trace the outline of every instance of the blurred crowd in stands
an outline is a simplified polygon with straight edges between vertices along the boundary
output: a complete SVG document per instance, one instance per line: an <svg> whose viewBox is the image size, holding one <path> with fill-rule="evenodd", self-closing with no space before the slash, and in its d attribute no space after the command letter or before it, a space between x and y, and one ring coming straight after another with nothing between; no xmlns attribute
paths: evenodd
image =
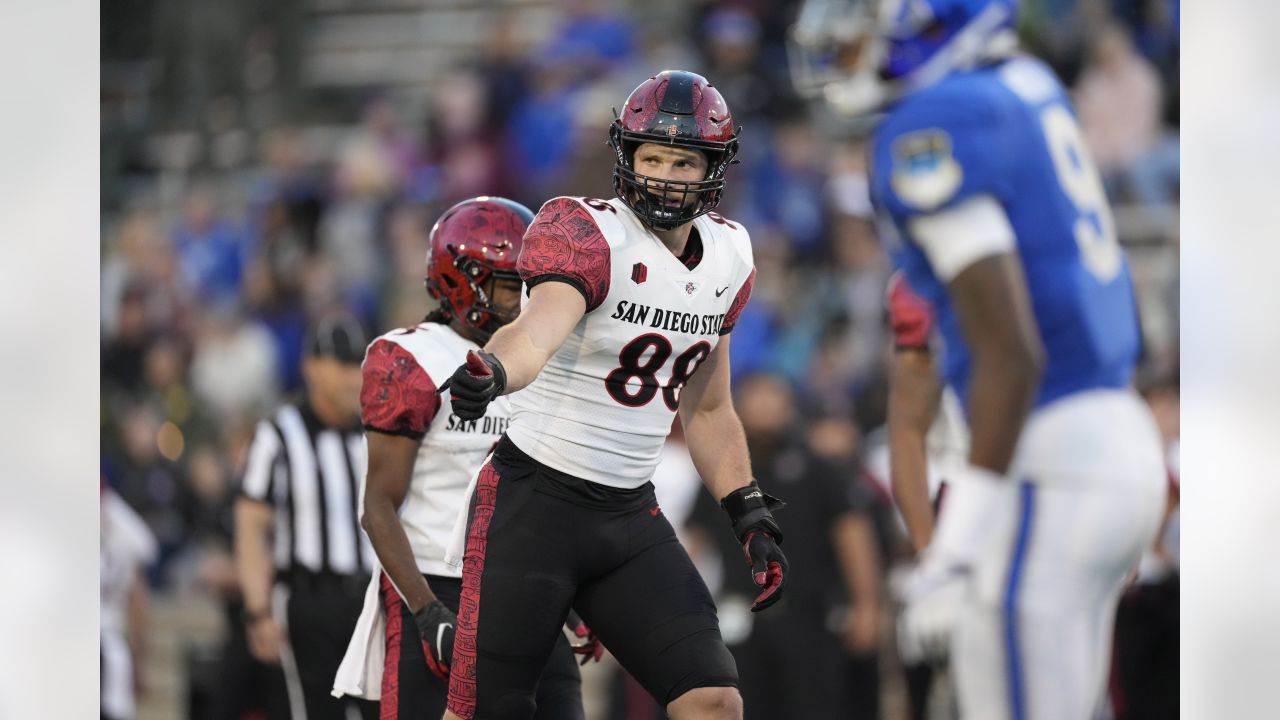
<svg viewBox="0 0 1280 720"><path fill-rule="evenodd" d="M612 155L604 140L616 106L637 83L664 67L696 69L722 91L743 131L741 165L730 169L723 213L751 230L758 273L754 295L734 333L733 367L758 473L815 523L808 539L793 518L787 551L796 568L796 597L785 617L809 616L850 658L845 671L875 689L880 682L864 668L892 636L878 610L884 593L853 588L854 566L869 561L880 581L903 550L884 484L867 462L885 418L887 335L884 296L889 267L878 242L867 192L866 162L859 133L797 97L788 74L786 33L799 3L756 0L481 3L471 10L484 19L480 40L433 66L414 67L422 82L326 87L316 79L307 42L310 27L406 4L292 0L264 5L193 0L162 3L137 0L103 16L101 296L101 464L103 479L141 515L158 540L159 555L146 576L156 594L200 593L231 602L237 593L229 552L231 502L255 420L301 386L300 354L307 322L337 307L355 313L373 334L416 322L431 308L422 284L427 236L437 214L456 201L483 193L508 196L535 209L555 194L612 198ZM1072 90L1084 132L1107 183L1138 283L1146 344L1140 382L1173 408L1171 445L1177 442L1178 0L1026 0L1021 30L1026 47L1049 61ZM728 537L721 518L702 510L690 500L688 542L715 546ZM873 617L837 614L854 594ZM791 491L802 475L838 486ZM420 23L432 23L435 2L423 0ZM873 548L846 556L841 541ZM625 716L626 688L612 702Z"/></svg>

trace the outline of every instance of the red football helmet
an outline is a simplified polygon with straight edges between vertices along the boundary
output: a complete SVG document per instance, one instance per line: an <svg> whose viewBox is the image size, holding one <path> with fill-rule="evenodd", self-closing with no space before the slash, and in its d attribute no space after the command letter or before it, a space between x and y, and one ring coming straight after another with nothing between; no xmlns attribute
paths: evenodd
<svg viewBox="0 0 1280 720"><path fill-rule="evenodd" d="M703 76L691 72L666 70L661 72L642 83L629 95L619 116L610 127L609 144L615 150L614 191L634 212L654 228L668 230L690 221L714 208L722 198L725 172L738 151L738 134L724 98ZM658 179L635 173L633 160L636 148L643 143L656 143L697 150L708 158L707 178L694 182L683 182ZM664 193L681 192L683 202L693 195L697 201L672 207L658 201Z"/></svg>
<svg viewBox="0 0 1280 720"><path fill-rule="evenodd" d="M425 284L429 294L438 300L445 315L460 320L475 331L485 340L500 327L514 319L516 312L504 312L491 305L492 280L507 279L519 282L517 263L524 233L533 218L533 213L523 205L504 198L483 196L460 202L447 210L437 221L430 233Z"/></svg>

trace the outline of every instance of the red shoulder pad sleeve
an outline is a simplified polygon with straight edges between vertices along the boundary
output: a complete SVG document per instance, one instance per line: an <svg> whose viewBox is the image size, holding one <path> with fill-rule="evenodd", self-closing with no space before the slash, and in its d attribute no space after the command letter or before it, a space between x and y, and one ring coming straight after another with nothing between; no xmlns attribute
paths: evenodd
<svg viewBox="0 0 1280 720"><path fill-rule="evenodd" d="M380 338L369 347L362 367L361 412L365 430L422 439L440 407L441 403L435 384L409 351L397 344Z"/></svg>
<svg viewBox="0 0 1280 720"><path fill-rule="evenodd" d="M753 267L747 279L737 292L720 328L719 335L725 335L732 331L750 297L757 270Z"/></svg>
<svg viewBox="0 0 1280 720"><path fill-rule="evenodd" d="M891 278L889 284L889 318L896 349L924 350L928 349L930 336L933 329L933 313L928 303L911 289L901 272L897 272Z"/></svg>
<svg viewBox="0 0 1280 720"><path fill-rule="evenodd" d="M578 202L568 198L555 198L543 206L525 233L517 270L528 288L551 279L571 284L583 294L589 312L600 306L608 294L611 270L609 245L588 209Z"/></svg>

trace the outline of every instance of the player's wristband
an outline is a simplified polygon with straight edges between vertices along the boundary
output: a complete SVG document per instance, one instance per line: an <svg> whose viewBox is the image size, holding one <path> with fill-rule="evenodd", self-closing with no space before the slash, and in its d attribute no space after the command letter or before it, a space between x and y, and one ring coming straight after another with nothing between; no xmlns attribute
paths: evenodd
<svg viewBox="0 0 1280 720"><path fill-rule="evenodd" d="M971 465L965 465L948 474L946 493L942 500L933 536L926 553L948 561L966 565L983 555L993 535L992 530L998 523L991 522L993 518L1011 517L1017 500L1017 485L1008 478L982 467Z"/></svg>
<svg viewBox="0 0 1280 720"><path fill-rule="evenodd" d="M751 484L734 490L721 500L720 505L729 515L735 536L741 541L752 530L761 530L769 533L780 546L784 537L771 512L785 507L786 503L762 491L753 480Z"/></svg>

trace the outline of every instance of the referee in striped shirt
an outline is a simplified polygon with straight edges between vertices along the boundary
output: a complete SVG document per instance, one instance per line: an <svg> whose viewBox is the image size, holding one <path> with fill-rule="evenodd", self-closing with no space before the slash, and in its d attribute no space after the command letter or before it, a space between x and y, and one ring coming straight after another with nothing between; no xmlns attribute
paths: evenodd
<svg viewBox="0 0 1280 720"><path fill-rule="evenodd" d="M308 333L303 368L307 389L303 401L287 403L259 424L251 445L236 509L235 554L246 610L245 621L251 653L262 662L282 666L290 708L288 720L376 718L377 704L330 697L333 679L359 615L375 555L360 526L357 504L367 460L360 422L361 363L367 342L359 322L346 314L322 318Z"/></svg>

